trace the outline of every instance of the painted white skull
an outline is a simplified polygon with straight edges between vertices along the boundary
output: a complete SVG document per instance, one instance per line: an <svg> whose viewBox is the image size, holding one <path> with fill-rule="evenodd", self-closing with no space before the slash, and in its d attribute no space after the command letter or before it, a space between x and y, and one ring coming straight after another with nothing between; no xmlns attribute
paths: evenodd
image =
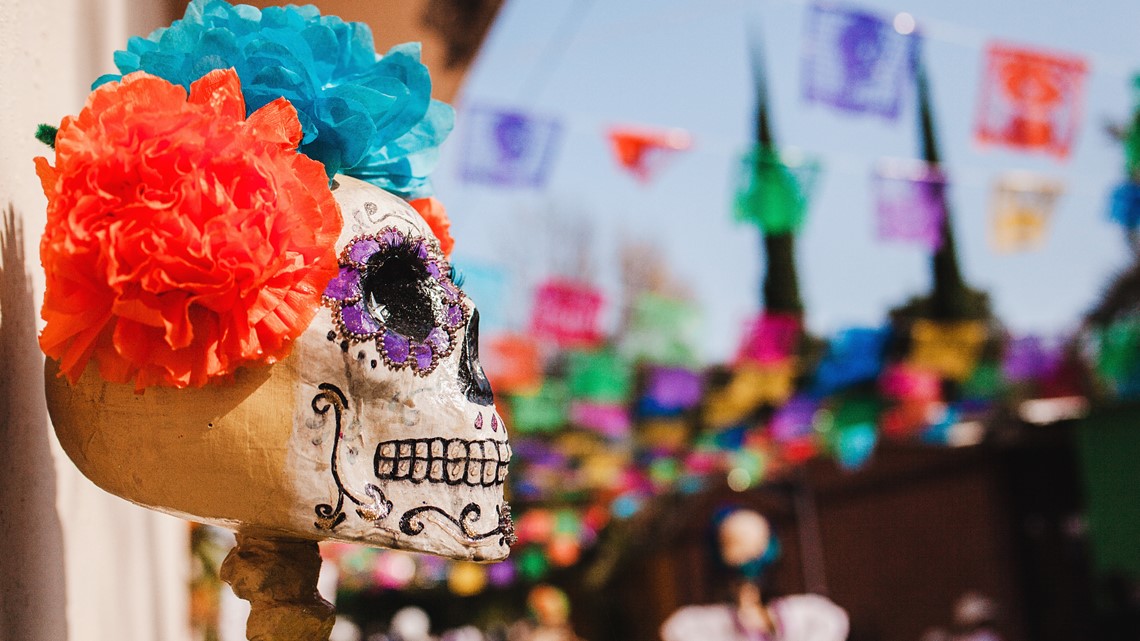
<svg viewBox="0 0 1140 641"><path fill-rule="evenodd" d="M420 215L402 200L357 179L339 177L334 193L346 221L337 247L341 271L328 285L320 309L287 358L270 366L239 369L232 380L189 389L155 387L137 395L131 385L105 382L91 366L73 386L58 376L58 363L48 358L45 378L49 409L61 445L84 474L103 489L139 504L199 521L272 537L344 540L473 560L493 561L505 558L515 537L503 488L511 453L504 425L478 361L478 315L472 302L454 285L436 239Z"/></svg>
<svg viewBox="0 0 1140 641"><path fill-rule="evenodd" d="M454 557L491 560L504 558L514 535L503 491L511 454L505 426L494 405L491 390L478 361L478 313L473 304L453 282L435 236L419 214L404 201L362 181L338 176L334 193L346 221L338 245L340 271L325 290L324 307L298 342L299 384L291 450L296 470L325 470L322 496L313 505L314 526L320 535ZM311 480L298 475L298 481L307 485Z"/></svg>

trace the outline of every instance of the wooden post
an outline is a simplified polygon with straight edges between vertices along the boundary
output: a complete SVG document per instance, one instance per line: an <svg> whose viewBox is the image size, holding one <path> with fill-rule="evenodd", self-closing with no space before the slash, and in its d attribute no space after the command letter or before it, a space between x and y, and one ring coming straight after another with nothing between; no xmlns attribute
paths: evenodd
<svg viewBox="0 0 1140 641"><path fill-rule="evenodd" d="M247 638L251 641L328 641L335 619L335 608L320 596L316 587L322 561L315 541L266 538L238 533L237 544L224 559L220 572L221 578L232 587L237 596L250 602L251 610L247 623Z"/></svg>

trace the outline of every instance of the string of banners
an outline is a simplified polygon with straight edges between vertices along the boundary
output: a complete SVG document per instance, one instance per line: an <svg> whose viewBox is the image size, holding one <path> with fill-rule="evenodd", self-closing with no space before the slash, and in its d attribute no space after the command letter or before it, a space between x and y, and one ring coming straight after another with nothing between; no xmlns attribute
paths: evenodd
<svg viewBox="0 0 1140 641"><path fill-rule="evenodd" d="M806 103L823 105L846 114L863 114L897 122L910 87L914 87L921 45L921 33L907 13L889 17L855 6L816 3L807 5L801 73L801 96ZM1068 157L1079 131L1088 63L1079 56L995 42L985 48L973 135L983 145ZM475 106L467 109L461 175L464 181L508 189L543 189L565 141L566 127L560 117L534 114L522 109ZM819 158L761 149L746 152L740 163L734 207L736 219L756 225L768 233L793 233L801 228L823 169ZM948 178L939 170L915 161L880 161L871 171L878 238L890 242L909 242L934 251L941 245ZM1050 216L1064 187L1049 177L1020 173L999 175L993 182L989 236L992 248L1000 252L1028 250L1042 246ZM643 184L650 184L677 154L693 148L693 135L681 129L617 124L602 130L617 168ZM1111 201L1111 219L1133 228L1140 222L1140 186L1131 179L1116 190Z"/></svg>
<svg viewBox="0 0 1140 641"><path fill-rule="evenodd" d="M578 563L610 521L631 519L661 494L694 492L724 482L738 492L789 473L794 467L819 456L832 457L841 468L855 471L868 463L884 441L906 439L952 446L976 444L985 438L987 424L1015 414L1030 423L1045 423L1081 415L1090 398L1136 398L1140 393L1140 320L1133 314L1073 337L1015 336L982 321L889 320L880 326L848 328L829 337L808 337L799 316L760 310L744 324L738 351L730 363L711 367L695 366L675 345L696 343L691 304L649 290L637 293L628 322L614 335L596 326L595 302L602 294L587 283L549 278L534 289L533 305L553 305L523 331L491 334L484 362L511 428L517 460L510 476L520 546L506 563L487 567L339 548L330 551L342 568L345 590L429 589L442 584L461 595L543 580L549 573ZM572 327L569 339L548 327ZM665 335L664 340L645 340L645 333ZM573 295L548 296L551 291L573 291ZM656 351L641 351L647 345L668 346ZM570 321L550 319L563 313Z"/></svg>
<svg viewBox="0 0 1140 641"><path fill-rule="evenodd" d="M912 159L884 159L875 165L871 175L876 221L876 234L880 241L913 244L932 252L942 247L947 207L948 178L940 167ZM734 202L735 217L738 221L756 225L767 234L795 233L802 227L821 173L821 164L818 159L796 155L778 156L769 150L760 149L744 156L741 163ZM995 177L991 187L989 229L990 244L996 252L1006 253L1039 249L1044 245L1050 220L1064 188L1058 179L1032 172L1004 172ZM1123 224L1135 226L1140 204L1140 186L1129 183L1118 188L1116 214Z"/></svg>
<svg viewBox="0 0 1140 641"><path fill-rule="evenodd" d="M921 38L908 14L898 14L892 21L864 9L828 4L810 4L802 79L803 97L807 102L824 104L849 113L871 114L890 120L897 119L906 88L913 85ZM987 46L975 122L975 137L980 143L1048 153L1066 159L1078 132L1088 63L1080 56L994 42Z"/></svg>

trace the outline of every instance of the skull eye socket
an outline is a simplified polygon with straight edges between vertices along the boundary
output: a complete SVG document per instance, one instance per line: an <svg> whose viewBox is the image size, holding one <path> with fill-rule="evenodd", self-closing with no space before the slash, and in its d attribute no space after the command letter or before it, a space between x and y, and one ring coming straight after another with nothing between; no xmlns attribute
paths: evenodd
<svg viewBox="0 0 1140 641"><path fill-rule="evenodd" d="M417 247L410 243L404 243L372 255L367 261L365 272L361 280L361 286L366 308L371 316L382 323L389 329L415 341L424 342L435 325L438 312L442 305L435 283L424 262L417 253Z"/></svg>
<svg viewBox="0 0 1140 641"><path fill-rule="evenodd" d="M448 356L462 339L459 335L468 318L460 290L448 276L446 263L431 244L423 238L408 235L393 227L387 227L376 233L358 236L352 239L340 253L338 274L326 286L322 302L332 310L339 331L329 334L330 341L343 337L342 348L364 341L375 341L376 348L390 369L411 367L418 376L430 374L442 358Z"/></svg>

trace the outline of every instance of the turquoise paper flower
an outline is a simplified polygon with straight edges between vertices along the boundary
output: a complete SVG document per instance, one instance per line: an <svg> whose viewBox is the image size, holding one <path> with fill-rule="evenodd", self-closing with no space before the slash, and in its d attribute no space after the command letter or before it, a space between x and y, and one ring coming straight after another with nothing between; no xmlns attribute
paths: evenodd
<svg viewBox="0 0 1140 641"><path fill-rule="evenodd" d="M131 38L125 51L116 51L114 61L121 73L101 76L93 88L140 69L186 87L213 69L233 67L238 73L250 113L279 97L285 96L298 110L304 135L299 151L323 163L330 178L338 172L365 180L408 199L430 196L428 176L438 162L438 148L453 127L454 112L448 105L430 98L431 83L427 68L421 63L419 43L399 44L382 57L376 54L370 29L364 23L346 22L335 16L322 16L313 5L259 9L246 5L233 6L223 0L192 0L184 18L143 38Z"/></svg>

